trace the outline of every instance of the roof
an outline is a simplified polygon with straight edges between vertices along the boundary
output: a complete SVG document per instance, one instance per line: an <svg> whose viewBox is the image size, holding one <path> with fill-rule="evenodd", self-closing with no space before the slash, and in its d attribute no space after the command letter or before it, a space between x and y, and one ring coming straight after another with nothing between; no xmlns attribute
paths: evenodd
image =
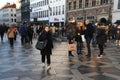
<svg viewBox="0 0 120 80"><path fill-rule="evenodd" d="M13 4L7 3L0 9L11 8L16 8L16 4Z"/></svg>

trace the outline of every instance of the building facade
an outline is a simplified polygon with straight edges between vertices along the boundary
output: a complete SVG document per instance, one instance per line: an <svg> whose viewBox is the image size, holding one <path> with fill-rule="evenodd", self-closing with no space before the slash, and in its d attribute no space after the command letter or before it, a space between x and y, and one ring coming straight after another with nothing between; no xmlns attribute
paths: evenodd
<svg viewBox="0 0 120 80"><path fill-rule="evenodd" d="M49 24L49 9L48 4L49 6L49 0L30 0L30 6L31 10L30 15L30 20L32 23L36 23L41 25L45 25Z"/></svg>
<svg viewBox="0 0 120 80"><path fill-rule="evenodd" d="M3 24L4 23L8 25L11 24L16 24L16 4L13 4L7 3L4 7L0 9L0 24Z"/></svg>
<svg viewBox="0 0 120 80"><path fill-rule="evenodd" d="M115 21L120 20L120 17L117 16L120 16L120 0L114 0L113 5L113 10L112 14L113 18L112 19L112 23L117 22Z"/></svg>
<svg viewBox="0 0 120 80"><path fill-rule="evenodd" d="M52 24L56 25L57 26L63 26L65 23L65 19L66 21L65 17L66 11L65 13L66 9L66 0L50 0L49 3L49 13L50 11L49 18L49 23Z"/></svg>
<svg viewBox="0 0 120 80"><path fill-rule="evenodd" d="M100 20L99 19L104 17L105 18L111 20L112 16L111 17L112 13L111 15L112 10L111 12L112 8L112 1L114 0L66 0L66 17L68 21L71 17L75 17L77 21L82 21L88 19L93 22L96 21Z"/></svg>
<svg viewBox="0 0 120 80"><path fill-rule="evenodd" d="M17 9L16 12L17 16L16 14L16 21L18 25L20 25L22 21L21 18L21 9Z"/></svg>
<svg viewBox="0 0 120 80"><path fill-rule="evenodd" d="M21 18L22 22L28 22L29 24L30 20L30 0L21 0Z"/></svg>

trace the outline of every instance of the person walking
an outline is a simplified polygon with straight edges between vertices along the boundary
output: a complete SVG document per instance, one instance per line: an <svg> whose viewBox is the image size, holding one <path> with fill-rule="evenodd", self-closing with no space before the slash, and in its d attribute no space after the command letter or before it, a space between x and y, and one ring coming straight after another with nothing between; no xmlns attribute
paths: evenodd
<svg viewBox="0 0 120 80"><path fill-rule="evenodd" d="M106 30L107 24L106 26L107 20L105 18L101 18L98 24L97 37L96 36L97 40L98 47L100 51L99 55L98 53L98 58L102 58L102 57L104 50L104 45L106 41Z"/></svg>
<svg viewBox="0 0 120 80"><path fill-rule="evenodd" d="M13 26L11 25L10 25L8 30L7 33L8 38L10 43L10 47L13 48L14 42L14 37L15 37L14 33L15 31Z"/></svg>
<svg viewBox="0 0 120 80"><path fill-rule="evenodd" d="M5 29L3 25L0 25L0 30L1 42L3 42L4 32L5 34Z"/></svg>
<svg viewBox="0 0 120 80"><path fill-rule="evenodd" d="M89 20L86 20L85 23L86 28L85 31L85 36L87 49L88 51L86 56L89 57L91 57L91 46L90 48L91 41L93 37L94 29L93 25L91 24Z"/></svg>
<svg viewBox="0 0 120 80"><path fill-rule="evenodd" d="M28 31L27 34L28 32L29 43L32 44L33 42L32 43L33 35L33 31L34 33L32 26L33 25L29 25L28 27Z"/></svg>
<svg viewBox="0 0 120 80"><path fill-rule="evenodd" d="M26 42L27 38L27 26L25 22L24 21L23 26L22 24L19 31L21 35L21 43L23 46Z"/></svg>
<svg viewBox="0 0 120 80"><path fill-rule="evenodd" d="M83 44L82 37L81 35L83 35L84 31L85 27L84 29L84 24L82 22L78 22L77 26L76 33L75 41L77 41L77 54L80 55L82 54L81 50L82 51Z"/></svg>
<svg viewBox="0 0 120 80"><path fill-rule="evenodd" d="M47 42L46 47L42 50L41 51L41 58L43 65L44 68L45 66L45 61L47 57L47 70L50 70L51 68L50 63L51 65L51 58L53 45L52 34L50 31L49 27L47 26L46 26L42 33L40 34L42 35L39 35L38 41L45 41L46 39Z"/></svg>
<svg viewBox="0 0 120 80"><path fill-rule="evenodd" d="M75 36L75 32L76 26L74 18L72 18L67 26L67 38L69 42L69 44L73 44ZM72 51L68 51L68 55L71 57L74 57L74 54L73 56Z"/></svg>

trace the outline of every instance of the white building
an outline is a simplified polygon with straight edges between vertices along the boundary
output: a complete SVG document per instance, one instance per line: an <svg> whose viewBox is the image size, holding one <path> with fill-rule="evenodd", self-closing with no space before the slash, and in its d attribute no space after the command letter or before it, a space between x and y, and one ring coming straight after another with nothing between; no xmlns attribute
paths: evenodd
<svg viewBox="0 0 120 80"><path fill-rule="evenodd" d="M34 23L39 23L40 25L44 25L49 24L49 6L48 8L49 1L47 0L30 0L30 10L31 8L30 17L30 21Z"/></svg>
<svg viewBox="0 0 120 80"><path fill-rule="evenodd" d="M120 0L114 0L113 6L112 19L112 23L116 22L116 20L120 20Z"/></svg>
<svg viewBox="0 0 120 80"><path fill-rule="evenodd" d="M22 22L21 19L21 9L17 9L16 12L17 16L16 14L16 21L19 26L21 22Z"/></svg>
<svg viewBox="0 0 120 80"><path fill-rule="evenodd" d="M49 23L52 24L56 25L57 26L63 26L65 23L65 16L66 12L64 11L66 11L66 7L65 4L66 0L50 0L49 3L49 12L50 12L49 16L50 14L49 19Z"/></svg>
<svg viewBox="0 0 120 80"><path fill-rule="evenodd" d="M2 23L9 24L16 24L16 6L17 5L8 3L1 9L0 10L0 24L4 24Z"/></svg>

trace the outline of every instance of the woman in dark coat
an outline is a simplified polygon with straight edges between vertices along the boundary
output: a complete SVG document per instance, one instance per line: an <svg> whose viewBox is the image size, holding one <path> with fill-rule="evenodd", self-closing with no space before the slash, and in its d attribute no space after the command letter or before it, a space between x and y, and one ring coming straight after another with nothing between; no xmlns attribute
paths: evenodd
<svg viewBox="0 0 120 80"><path fill-rule="evenodd" d="M45 66L45 58L47 58L47 70L51 69L50 65L51 63L51 57L53 45L52 35L49 29L49 27L45 27L44 31L43 31L39 37L38 41L39 39L39 41L43 41L47 40L47 44L45 48L42 50L41 49L41 54L42 56L41 57L43 65L44 68Z"/></svg>
<svg viewBox="0 0 120 80"><path fill-rule="evenodd" d="M83 43L81 35L82 36L83 35L85 28L84 24L82 22L78 22L76 31L76 35L75 39L77 42L77 54L80 55L83 53L81 52L82 50Z"/></svg>
<svg viewBox="0 0 120 80"><path fill-rule="evenodd" d="M103 53L104 51L104 47L106 40L106 26L107 28L105 19L101 19L98 25L97 36L97 42L100 52L98 55L98 58L102 58Z"/></svg>

